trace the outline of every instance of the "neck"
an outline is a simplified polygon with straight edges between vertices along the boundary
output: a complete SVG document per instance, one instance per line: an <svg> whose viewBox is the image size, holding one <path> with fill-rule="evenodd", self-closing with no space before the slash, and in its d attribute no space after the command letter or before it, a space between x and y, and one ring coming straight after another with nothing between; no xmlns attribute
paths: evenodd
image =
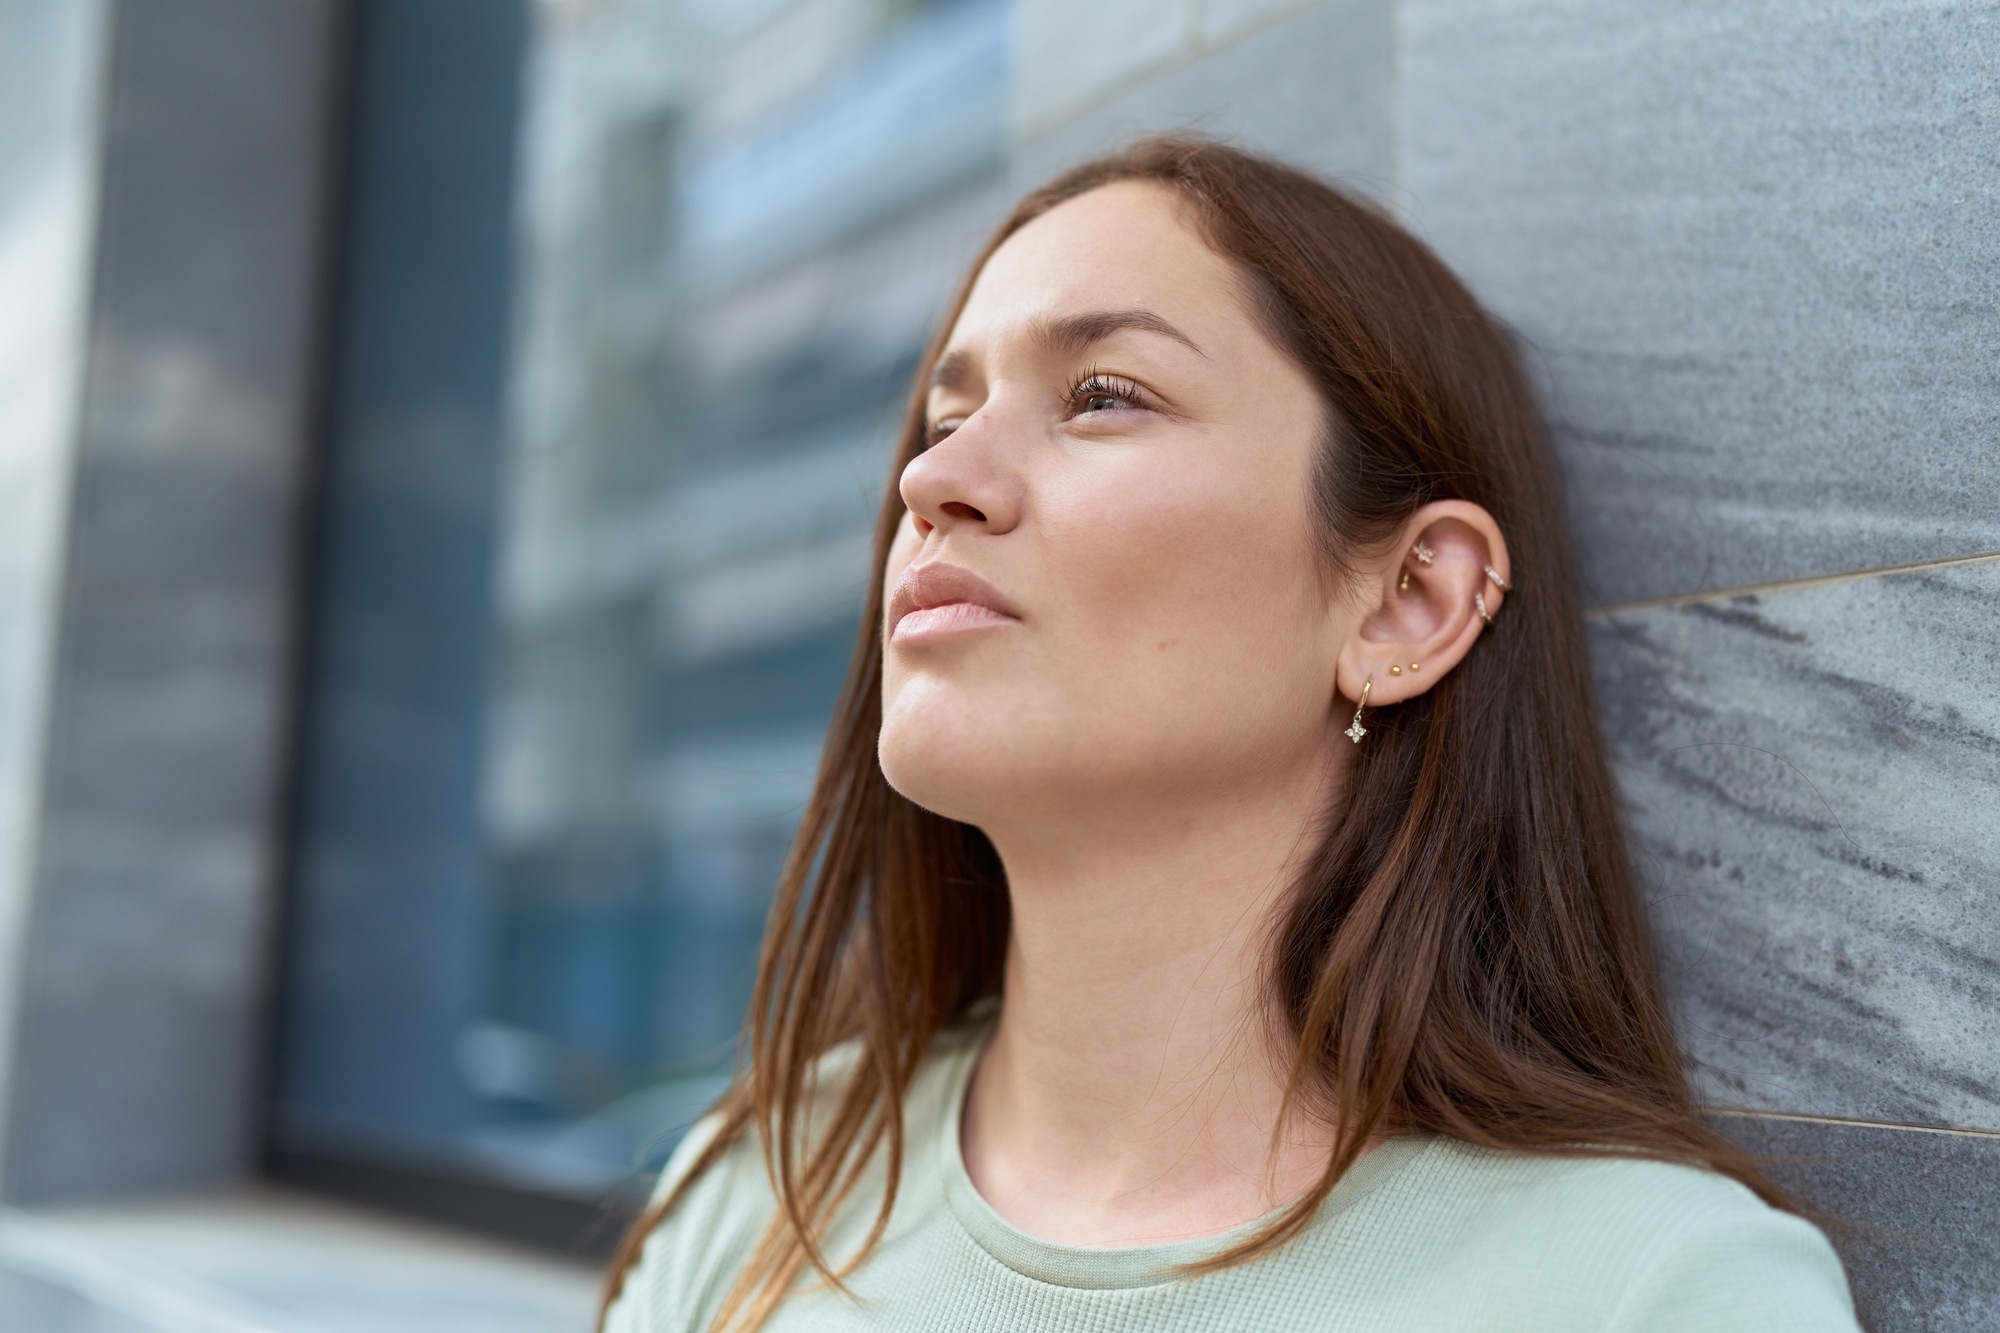
<svg viewBox="0 0 2000 1333"><path fill-rule="evenodd" d="M1308 1189L1323 1169L1328 1144L1294 1119L1276 1140L1290 1056L1269 996L1265 951L1274 914L1313 845L1329 793L1323 768L1289 782L1191 808L1068 820L1062 829L988 830L1007 870L1013 915L1001 1016L968 1095L963 1133L966 1166L982 1196L1019 1229L1050 1241L1093 1246L1156 1244L1214 1234L1261 1216Z"/></svg>

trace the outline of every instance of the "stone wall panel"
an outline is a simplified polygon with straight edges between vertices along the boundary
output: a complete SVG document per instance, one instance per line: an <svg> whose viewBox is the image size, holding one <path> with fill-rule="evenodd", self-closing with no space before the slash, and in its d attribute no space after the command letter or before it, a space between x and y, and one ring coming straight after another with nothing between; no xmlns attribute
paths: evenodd
<svg viewBox="0 0 2000 1333"><path fill-rule="evenodd" d="M1591 626L1601 692L1631 817L1635 852L1655 898L1669 980L1713 1104L1839 1117L2000 1130L2000 697L1992 688L1992 663L2000 658L2000 559L1605 616Z"/></svg>
<svg viewBox="0 0 2000 1333"><path fill-rule="evenodd" d="M1335 178L1368 194L1388 194L1392 172L1392 20L1388 0L1330 0L1217 49L1073 120L1016 143L1012 176L1023 190L1072 164L1149 132L1186 131L1221 136Z"/></svg>
<svg viewBox="0 0 2000 1333"><path fill-rule="evenodd" d="M1621 7L1582 0L1413 0L1402 8L1402 179L1413 221L1535 351L1569 473L1589 595L1604 604L2000 550L2000 76L2000 9L1989 3L1888 0L1833 6L1740 0Z"/></svg>

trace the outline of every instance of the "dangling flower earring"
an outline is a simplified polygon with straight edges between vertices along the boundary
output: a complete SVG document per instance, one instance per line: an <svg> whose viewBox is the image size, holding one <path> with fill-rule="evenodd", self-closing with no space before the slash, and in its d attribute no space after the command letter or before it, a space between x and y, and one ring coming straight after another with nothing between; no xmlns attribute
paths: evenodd
<svg viewBox="0 0 2000 1333"><path fill-rule="evenodd" d="M1358 744L1367 733L1366 729L1361 726L1361 717L1372 687L1372 675L1365 680L1363 692L1358 703L1356 712L1349 728L1344 733L1353 743Z"/></svg>

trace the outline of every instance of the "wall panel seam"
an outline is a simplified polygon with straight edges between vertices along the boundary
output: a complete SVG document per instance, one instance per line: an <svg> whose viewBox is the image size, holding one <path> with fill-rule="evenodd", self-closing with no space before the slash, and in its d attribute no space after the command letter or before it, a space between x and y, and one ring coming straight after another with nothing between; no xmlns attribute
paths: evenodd
<svg viewBox="0 0 2000 1333"><path fill-rule="evenodd" d="M1806 588L1860 581L1900 574L2000 560L2000 551L1986 551L1959 556L1753 585L1643 599L1591 608L1584 613L1588 618L1607 618L1630 612L1668 608Z"/></svg>
<svg viewBox="0 0 2000 1333"><path fill-rule="evenodd" d="M1708 1107L1703 1109L1708 1115L1809 1124L1818 1124L1846 1128L1860 1128L1972 1138L2000 1139L2000 1130L1927 1125L1735 1108Z"/></svg>

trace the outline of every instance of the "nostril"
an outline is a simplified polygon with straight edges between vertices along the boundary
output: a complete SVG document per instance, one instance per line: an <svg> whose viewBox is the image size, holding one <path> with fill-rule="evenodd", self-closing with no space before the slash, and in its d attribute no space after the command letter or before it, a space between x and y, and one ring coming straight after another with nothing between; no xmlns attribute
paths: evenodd
<svg viewBox="0 0 2000 1333"><path fill-rule="evenodd" d="M981 522L985 521L985 514L970 506L960 502L948 502L941 507L943 512L962 519L966 518Z"/></svg>

